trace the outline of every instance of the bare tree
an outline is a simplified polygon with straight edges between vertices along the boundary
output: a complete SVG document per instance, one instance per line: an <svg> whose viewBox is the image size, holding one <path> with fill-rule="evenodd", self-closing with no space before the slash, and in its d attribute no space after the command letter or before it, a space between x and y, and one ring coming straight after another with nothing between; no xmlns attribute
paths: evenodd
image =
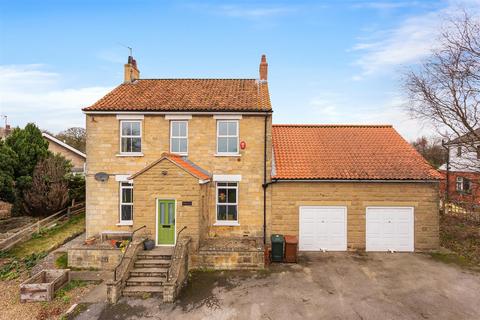
<svg viewBox="0 0 480 320"><path fill-rule="evenodd" d="M64 208L68 200L68 184L67 175L69 172L71 164L62 156L58 154L55 155L51 154L44 159L38 162L34 170L31 185L24 193L24 207L25 211L34 216L44 216L51 214Z"/></svg>
<svg viewBox="0 0 480 320"><path fill-rule="evenodd" d="M442 145L440 139L434 137L430 138L423 136L412 142L411 144L433 167L438 168L446 162L447 156L445 148Z"/></svg>
<svg viewBox="0 0 480 320"><path fill-rule="evenodd" d="M475 159L467 166L473 166L480 170L476 154L480 138L480 21L478 16L472 16L465 10L462 15L450 18L440 35L439 46L433 50L431 56L424 61L419 68L410 71L405 75L404 85L409 97L409 111L414 118L425 120L434 126L440 135L450 141L454 140L467 150L469 154L473 154Z"/></svg>
<svg viewBox="0 0 480 320"><path fill-rule="evenodd" d="M56 135L56 138L60 140L82 152L85 152L86 136L86 131L84 128L78 127L71 127L64 131L63 131Z"/></svg>

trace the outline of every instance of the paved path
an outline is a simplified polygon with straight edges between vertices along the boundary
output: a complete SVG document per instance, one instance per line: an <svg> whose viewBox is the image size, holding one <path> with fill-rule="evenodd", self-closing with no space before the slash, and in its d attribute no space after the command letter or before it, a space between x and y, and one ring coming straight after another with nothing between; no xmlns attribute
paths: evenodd
<svg viewBox="0 0 480 320"><path fill-rule="evenodd" d="M433 260L430 256L421 254L349 253L316 253L303 256L300 264L274 265L268 271L256 272L200 272L194 273L189 284L175 304L165 305L157 298L140 299L122 298L118 304L111 306L104 303L91 304L77 319L270 319L433 319L480 319L480 274L462 269L456 266Z"/></svg>

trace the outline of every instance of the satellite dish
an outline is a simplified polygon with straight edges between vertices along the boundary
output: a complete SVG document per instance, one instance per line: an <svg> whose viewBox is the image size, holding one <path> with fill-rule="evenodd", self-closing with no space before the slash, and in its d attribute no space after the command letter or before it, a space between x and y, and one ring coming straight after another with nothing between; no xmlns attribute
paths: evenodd
<svg viewBox="0 0 480 320"><path fill-rule="evenodd" d="M107 173L103 172L99 172L97 173L96 173L94 177L95 177L95 180L103 182L107 181L109 179L109 175Z"/></svg>

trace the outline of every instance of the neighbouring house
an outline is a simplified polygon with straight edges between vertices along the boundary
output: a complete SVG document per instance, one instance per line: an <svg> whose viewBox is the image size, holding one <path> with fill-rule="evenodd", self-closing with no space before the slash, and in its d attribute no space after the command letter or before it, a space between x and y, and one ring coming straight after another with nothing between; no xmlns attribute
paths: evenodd
<svg viewBox="0 0 480 320"><path fill-rule="evenodd" d="M438 170L445 176L440 186L441 194L450 201L460 202L464 202L477 205L480 204L480 142L476 136L480 133L480 129L476 129L477 135L472 134L466 134L444 144L448 149L448 160L446 164L442 165Z"/></svg>
<svg viewBox="0 0 480 320"><path fill-rule="evenodd" d="M0 127L0 140L4 140L10 133L11 132L11 128L10 125L6 124L5 127Z"/></svg>
<svg viewBox="0 0 480 320"><path fill-rule="evenodd" d="M65 157L66 159L71 161L72 166L72 173L77 174L83 174L85 170L86 154L69 145L53 136L45 132L41 132L44 139L48 141L48 150L55 154L58 153Z"/></svg>
<svg viewBox="0 0 480 320"><path fill-rule="evenodd" d="M158 246L175 246L177 233L186 227L182 234L192 238L190 267L204 266L221 268L254 267L263 264L263 242L268 244L271 233L298 235L300 251L343 251L353 249L376 251L419 251L437 248L439 244L439 227L438 216L440 175L389 125L272 125L272 111L268 87L266 58L262 55L259 79L141 79L136 62L131 56L125 66L124 82L93 105L85 108L87 136L86 195L86 231L88 237L108 232L132 232L145 224L147 232ZM247 245L245 251L261 252L262 262L242 251L236 257L226 254L235 241Z"/></svg>

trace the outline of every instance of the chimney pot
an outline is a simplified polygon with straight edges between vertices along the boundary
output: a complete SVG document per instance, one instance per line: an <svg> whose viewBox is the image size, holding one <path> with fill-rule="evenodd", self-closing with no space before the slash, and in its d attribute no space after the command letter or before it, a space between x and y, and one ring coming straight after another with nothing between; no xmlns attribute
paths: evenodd
<svg viewBox="0 0 480 320"><path fill-rule="evenodd" d="M124 65L124 81L125 83L129 83L139 79L140 73L137 66L136 60L131 56L130 57L129 55L127 64Z"/></svg>
<svg viewBox="0 0 480 320"><path fill-rule="evenodd" d="M267 81L268 75L268 65L265 54L263 54L261 58L261 62L259 67L260 79L260 80Z"/></svg>

